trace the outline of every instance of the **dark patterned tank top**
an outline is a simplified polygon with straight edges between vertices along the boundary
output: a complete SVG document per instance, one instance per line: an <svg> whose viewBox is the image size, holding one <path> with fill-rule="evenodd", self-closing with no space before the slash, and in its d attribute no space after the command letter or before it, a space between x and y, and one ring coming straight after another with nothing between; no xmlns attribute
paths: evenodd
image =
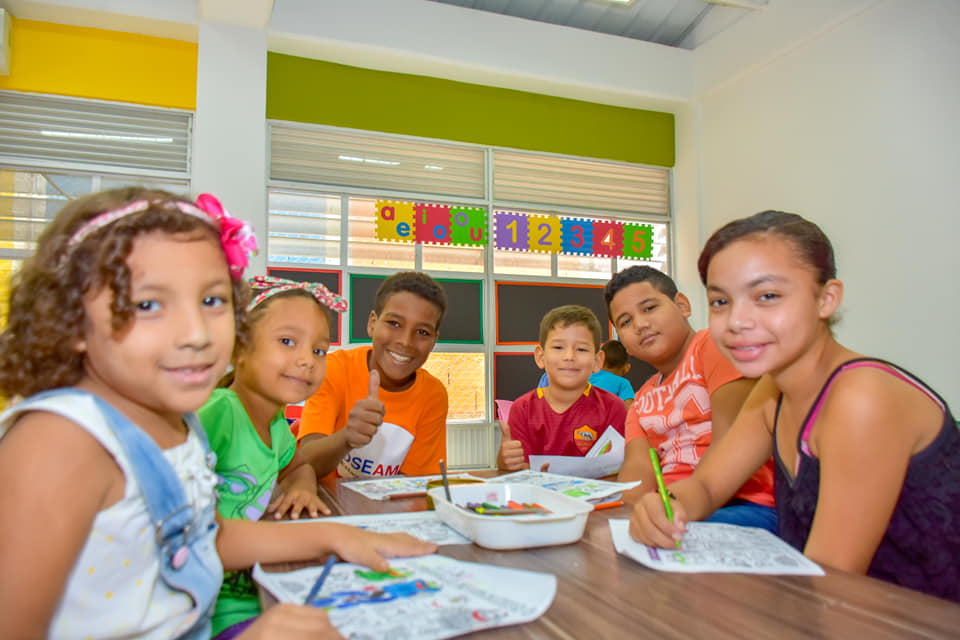
<svg viewBox="0 0 960 640"><path fill-rule="evenodd" d="M775 491L780 537L802 552L809 535L818 500L820 473L820 461L811 455L807 442L810 432L829 389L837 375L846 370L865 366L882 369L921 390L943 408L944 422L938 435L930 445L913 456L910 460L899 500L867 573L873 577L960 603L960 430L945 402L922 382L901 368L881 360L857 359L842 364L830 375L809 412L798 435L798 467L793 481L776 450ZM774 425L775 434L780 408L778 404Z"/></svg>

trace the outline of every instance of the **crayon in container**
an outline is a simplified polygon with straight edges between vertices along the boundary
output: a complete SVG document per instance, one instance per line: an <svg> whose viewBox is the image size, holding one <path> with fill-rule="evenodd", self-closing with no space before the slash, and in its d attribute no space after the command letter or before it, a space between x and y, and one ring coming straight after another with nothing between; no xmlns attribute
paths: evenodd
<svg viewBox="0 0 960 640"><path fill-rule="evenodd" d="M492 549L515 549L559 545L573 543L582 537L588 517L594 507L583 501L533 485L509 483L488 483L467 485L450 485L452 502L447 500L442 486L428 489L428 499L432 498L439 518L449 526L480 546ZM511 502L541 507L521 514L496 513L499 509L481 513L475 508L471 509L468 505L485 504L496 506L506 505Z"/></svg>

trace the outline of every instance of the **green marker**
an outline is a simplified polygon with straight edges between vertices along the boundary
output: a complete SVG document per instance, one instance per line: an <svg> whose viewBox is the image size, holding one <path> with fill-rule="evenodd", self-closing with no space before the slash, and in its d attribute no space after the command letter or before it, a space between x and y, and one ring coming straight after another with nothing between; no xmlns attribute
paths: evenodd
<svg viewBox="0 0 960 640"><path fill-rule="evenodd" d="M649 451L658 487L658 491L662 500L668 520L672 523L674 522L674 516L667 491L662 474L657 453L652 446ZM677 539L676 547L681 549L681 542Z"/></svg>

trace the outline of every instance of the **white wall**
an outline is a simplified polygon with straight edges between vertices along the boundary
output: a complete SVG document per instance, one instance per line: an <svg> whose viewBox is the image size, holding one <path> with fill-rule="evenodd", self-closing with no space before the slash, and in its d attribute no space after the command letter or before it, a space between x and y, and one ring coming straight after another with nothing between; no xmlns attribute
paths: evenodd
<svg viewBox="0 0 960 640"><path fill-rule="evenodd" d="M772 207L799 213L820 224L834 244L846 292L838 338L853 349L900 363L934 386L956 410L960 410L960 299L958 295L960 191L956 186L960 166L960 38L960 4L954 0L891 0L876 2L715 88L698 100L700 119L701 242L723 222Z"/></svg>

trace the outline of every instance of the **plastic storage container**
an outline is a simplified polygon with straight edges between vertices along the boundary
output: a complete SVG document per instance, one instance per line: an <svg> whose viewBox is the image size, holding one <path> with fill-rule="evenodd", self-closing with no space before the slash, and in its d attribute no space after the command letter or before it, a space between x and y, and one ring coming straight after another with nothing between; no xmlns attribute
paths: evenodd
<svg viewBox="0 0 960 640"><path fill-rule="evenodd" d="M450 485L452 502L447 500L443 486L429 489L428 496L433 500L438 517L445 523L480 546L492 549L514 549L567 544L575 542L583 535L588 515L593 509L591 504L533 485L505 483L489 483L469 485ZM553 513L500 516L476 514L462 507L470 503L486 503L505 505L509 501L520 503L535 503L548 509Z"/></svg>

